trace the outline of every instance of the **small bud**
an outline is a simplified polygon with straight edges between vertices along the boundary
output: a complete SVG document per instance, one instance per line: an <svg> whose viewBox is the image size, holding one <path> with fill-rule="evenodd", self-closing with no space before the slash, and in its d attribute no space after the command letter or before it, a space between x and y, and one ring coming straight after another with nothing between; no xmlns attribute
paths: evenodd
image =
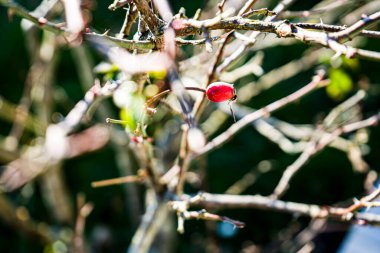
<svg viewBox="0 0 380 253"><path fill-rule="evenodd" d="M156 108L148 107L146 109L148 115L152 116L153 115L157 112L157 109Z"/></svg>
<svg viewBox="0 0 380 253"><path fill-rule="evenodd" d="M190 128L188 132L187 140L188 146L191 151L196 152L198 151L205 146L206 142L205 136L201 130L197 128Z"/></svg>
<svg viewBox="0 0 380 253"><path fill-rule="evenodd" d="M38 21L39 25L43 26L44 25L49 21L46 19L47 18L41 17L37 19L39 20Z"/></svg>
<svg viewBox="0 0 380 253"><path fill-rule="evenodd" d="M206 90L206 94L209 100L213 102L222 102L236 99L235 89L234 89L233 85L228 83L222 82L214 82L208 86Z"/></svg>

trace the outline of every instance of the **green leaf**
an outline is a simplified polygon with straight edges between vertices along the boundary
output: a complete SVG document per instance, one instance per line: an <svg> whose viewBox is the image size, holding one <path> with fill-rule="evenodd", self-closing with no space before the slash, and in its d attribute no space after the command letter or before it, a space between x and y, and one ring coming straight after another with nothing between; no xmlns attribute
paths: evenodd
<svg viewBox="0 0 380 253"><path fill-rule="evenodd" d="M330 69L329 74L330 84L326 87L326 91L329 97L330 97L335 100L341 100L351 91L353 87L353 83L349 75L341 69Z"/></svg>
<svg viewBox="0 0 380 253"><path fill-rule="evenodd" d="M358 59L356 58L351 59L349 58L344 57L343 60L343 67L344 67L351 70L356 71L358 71L360 67L360 63Z"/></svg>
<svg viewBox="0 0 380 253"><path fill-rule="evenodd" d="M144 112L144 108L145 102L144 98L142 96L134 95L133 97L132 95L132 100L129 106L120 110L120 119L126 122L125 127L129 129L131 131L135 131L137 126L137 124L141 119L142 116Z"/></svg>

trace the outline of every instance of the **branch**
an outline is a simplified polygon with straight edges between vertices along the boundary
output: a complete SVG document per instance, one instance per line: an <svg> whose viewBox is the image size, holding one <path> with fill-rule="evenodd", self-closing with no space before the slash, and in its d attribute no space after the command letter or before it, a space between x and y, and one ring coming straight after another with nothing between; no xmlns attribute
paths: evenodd
<svg viewBox="0 0 380 253"><path fill-rule="evenodd" d="M70 35L70 32L61 24L56 24L49 21L42 17L37 17L24 8L20 5L11 1L0 0L0 4L1 4L11 10L16 14L25 19L29 20L38 27L45 30L52 32L59 35ZM137 49L140 50L147 50L156 49L156 43L152 41L138 41L122 39L111 36L105 34L89 33L83 33L85 39L97 38L101 37L106 39L115 43L119 46L131 50Z"/></svg>
<svg viewBox="0 0 380 253"><path fill-rule="evenodd" d="M356 222L362 224L367 224L380 225L380 215L369 213L361 213L355 212L359 209L365 207L377 206L378 203L370 202L366 202L365 199L346 208L340 208L293 202L277 200L259 195L236 195L220 194L202 193L193 198L188 202L190 206L199 206L211 208L226 209L249 208L266 210L270 210L288 213L295 215L307 216L311 218L331 218L346 222Z"/></svg>
<svg viewBox="0 0 380 253"><path fill-rule="evenodd" d="M150 203L147 207L145 214L143 215L142 220L136 232L135 232L128 250L127 253L144 253L148 251L156 236L159 231L165 223L168 217L169 211L166 203L160 203L158 204L154 203Z"/></svg>
<svg viewBox="0 0 380 253"><path fill-rule="evenodd" d="M330 38L329 34L324 33L320 32L310 31L291 25L288 28L284 23L284 29L278 29L283 31L283 36L293 36L297 39L304 42L312 42L320 44L331 49L336 52L336 54L340 55L344 55L348 58L352 58L358 56L362 58L371 60L380 61L380 53L378 52L371 51L359 49L344 45L331 38Z"/></svg>
<svg viewBox="0 0 380 253"><path fill-rule="evenodd" d="M85 248L86 248L84 236L85 225L87 217L89 216L92 211L94 207L94 205L90 202L85 202L85 196L81 194L78 194L77 199L77 216L75 224L75 231L73 240L73 244L74 252L79 253L84 253L86 252Z"/></svg>
<svg viewBox="0 0 380 253"><path fill-rule="evenodd" d="M249 37L249 40L244 42L237 50L228 57L218 66L217 71L219 73L223 72L223 71L242 55L245 50L250 46L254 45L256 41L256 39L260 34L260 32L252 32ZM276 19L279 14L280 14L294 2L296 1L294 0L281 0L276 6L273 10L273 12L277 14L275 15L266 17L263 22L270 22Z"/></svg>
<svg viewBox="0 0 380 253"><path fill-rule="evenodd" d="M161 22L158 17L154 14L148 3L148 1L144 0L132 0L135 5L137 9L143 17L142 18L147 25L150 30L155 36L159 34L161 26Z"/></svg>
<svg viewBox="0 0 380 253"><path fill-rule="evenodd" d="M327 32L332 32L347 31L347 26L343 26L331 25L320 23L294 23L295 26L300 27L305 29L309 29L320 30ZM376 31L368 30L362 30L358 35L364 36L370 38L375 38L380 39L380 32Z"/></svg>
<svg viewBox="0 0 380 253"><path fill-rule="evenodd" d="M299 170L311 157L324 148L339 136L342 134L347 133L363 128L376 125L378 122L380 117L380 113L379 113L365 120L345 125L337 129L331 133L327 133L320 137L319 141L312 142L298 158L294 163L287 167L282 176L271 197L274 198L279 198L285 193L289 186L289 182L293 177Z"/></svg>
<svg viewBox="0 0 380 253"><path fill-rule="evenodd" d="M115 43L117 45L123 48L130 50L136 50L134 49L141 50L149 50L156 49L156 43L152 41L148 40L142 40L136 41L134 40L122 39L105 34L89 33L85 33L84 36L85 39L95 39L104 38Z"/></svg>
<svg viewBox="0 0 380 253"><path fill-rule="evenodd" d="M13 12L19 16L28 20L35 24L36 26L41 28L52 32L58 34L65 32L65 31L61 25L53 24L55 23L50 22L43 17L36 17L33 15L27 10L17 3L16 3L12 1L4 0L0 0L0 4L13 11Z"/></svg>
<svg viewBox="0 0 380 253"><path fill-rule="evenodd" d="M343 42L361 33L361 31L370 26L380 21L380 11L377 12L369 16L363 15L361 20L360 20L352 25L346 29L345 30L329 34L329 37L339 42Z"/></svg>
<svg viewBox="0 0 380 253"><path fill-rule="evenodd" d="M259 77L257 81L249 83L240 88L237 92L239 102L243 103L247 102L255 96L263 91L271 88L282 81L287 80L292 77L302 72L310 69L317 64L319 58L322 52L322 49L315 50L313 48L312 51L307 51L301 58L293 60L279 67L267 72L263 75Z"/></svg>
<svg viewBox="0 0 380 253"><path fill-rule="evenodd" d="M223 29L230 30L234 29L247 30L252 30L258 32L265 32L277 34L280 37L293 37L304 42L312 42L320 44L333 50L338 54L345 54L348 58L358 56L367 59L380 61L380 53L366 50L358 49L340 44L339 42L360 33L366 34L371 37L379 37L379 33L374 31L361 31L366 27L379 21L380 12L376 12L368 17L359 21L345 30L328 34L322 32L308 31L301 28L304 27L310 27L310 25L301 24L300 26L282 21L271 22L276 16L267 17L264 21L245 19L241 17L220 18L200 21L192 19L182 21L184 25L175 30L177 36L183 36L192 35L200 32L204 29L209 30L214 30ZM57 34L65 33L70 34L67 30L59 25L54 24L48 21L44 18L36 18L21 6L15 3L4 0L0 0L1 4L11 9L20 16L31 21L39 27L53 32ZM93 34L86 33L85 36L103 36L119 45L128 49L157 49L156 42L147 41L139 42L120 39L103 35ZM253 42L247 42L240 48L236 50L234 54L229 57L218 67L217 72L221 72L249 46L253 44L258 33L251 38ZM161 22L149 8L145 1L135 1L140 3L137 7L141 8L138 10L148 15L147 21L151 26L155 24L160 27ZM318 26L316 24L313 28L322 28L325 26ZM182 39L177 41L181 43ZM201 43L199 41L194 44ZM208 41L204 40L202 43Z"/></svg>

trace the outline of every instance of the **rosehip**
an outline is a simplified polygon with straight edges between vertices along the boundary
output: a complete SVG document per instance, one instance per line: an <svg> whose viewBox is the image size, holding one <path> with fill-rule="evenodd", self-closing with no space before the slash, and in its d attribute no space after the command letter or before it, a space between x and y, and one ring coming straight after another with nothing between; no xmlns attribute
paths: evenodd
<svg viewBox="0 0 380 253"><path fill-rule="evenodd" d="M234 89L233 85L228 83L222 82L214 82L208 86L206 90L206 94L209 100L213 102L223 102L228 100L232 100L236 99L235 89Z"/></svg>

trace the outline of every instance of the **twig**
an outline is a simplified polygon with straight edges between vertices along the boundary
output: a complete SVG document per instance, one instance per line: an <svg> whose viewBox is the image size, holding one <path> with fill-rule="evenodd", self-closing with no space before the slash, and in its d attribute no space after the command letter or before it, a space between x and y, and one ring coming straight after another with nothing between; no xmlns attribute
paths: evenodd
<svg viewBox="0 0 380 253"><path fill-rule="evenodd" d="M142 218L141 224L135 233L132 239L131 243L127 252L130 253L147 253L156 235L160 229L166 221L168 214L168 208L166 203L156 204L152 203L148 205L145 213Z"/></svg>
<svg viewBox="0 0 380 253"><path fill-rule="evenodd" d="M221 13L223 13L224 9L224 7L226 0L221 0L218 4L218 8L219 10L217 14L217 15Z"/></svg>
<svg viewBox="0 0 380 253"><path fill-rule="evenodd" d="M336 40L341 40L357 34L361 32L369 24L373 24L379 20L379 13L371 14L369 21L359 21L349 28L340 32L328 34L321 32L306 31L295 24L285 24L283 21L271 22L276 16L267 17L264 21L254 20L249 20L238 17L222 18L201 21L193 20L185 20L186 27L174 30L178 36L183 36L197 33L203 27L209 30L220 29L233 29L252 30L257 31L251 36L251 43L246 43L240 47L218 67L217 71L220 72L232 63L246 48L254 43L256 38L260 32L267 32L274 33L281 37L293 37L304 42L314 42L330 48L337 53L346 55L348 58L358 56L367 59L376 60L380 60L380 53L366 50L358 49L341 44ZM64 30L58 26L47 21L43 22L29 13L19 5L3 0L0 3L11 9L17 14L48 30L61 34ZM135 42L119 40L116 38L109 38L127 48L155 47L159 48L161 43L153 42L146 42L141 45ZM373 36L378 36L373 32L367 32ZM281 4L280 10L287 4ZM289 3L293 1L288 0L283 2ZM154 19L158 20L152 12ZM140 2L145 4L145 1ZM95 36L102 36L100 35L92 35Z"/></svg>
<svg viewBox="0 0 380 253"><path fill-rule="evenodd" d="M371 224L376 225L380 224L380 215L377 214L354 212L363 207L373 206L377 206L377 203L365 202L355 203L351 206L347 208L340 208L324 206L277 200L259 195L236 195L220 194L202 193L188 201L190 206L200 206L204 207L226 209L249 208L278 211L298 215L306 216L319 219L330 218L336 219L345 222L352 222L362 224Z"/></svg>
<svg viewBox="0 0 380 253"><path fill-rule="evenodd" d="M305 141L301 141L297 143L294 143L289 139L280 131L271 124L268 119L275 120L272 118L262 118L252 122L252 124L258 132L269 140L278 145L284 152L292 154L301 152L305 149L306 143ZM242 118L246 115L252 113L254 110L235 103L235 112L238 119ZM222 105L218 107L225 113L229 113L229 109Z"/></svg>
<svg viewBox="0 0 380 253"><path fill-rule="evenodd" d="M31 13L30 13L20 5L16 3L9 1L5 0L1 0L0 3L1 4L15 12L18 15L32 22L38 27L42 29L47 30L56 34L60 34L63 35L71 33L66 30L66 28L60 24L55 24L45 19L43 21L40 17L36 17ZM121 47L132 50L136 49L145 50L150 50L156 48L156 43L152 41L138 41L122 39L106 35L107 34L89 33L84 33L84 38L93 38L102 37L114 42Z"/></svg>
<svg viewBox="0 0 380 253"><path fill-rule="evenodd" d="M218 18L200 21L191 20L191 19L182 21L186 24L186 28L176 29L176 36L186 36L195 34L201 31L202 27L206 28L210 30L223 30L221 29L230 30L234 29L239 30L250 30L263 32L276 33L276 27L281 24L279 21L275 22L271 22L258 20L245 19L238 16L233 16L235 17Z"/></svg>
<svg viewBox="0 0 380 253"><path fill-rule="evenodd" d="M242 78L252 74L258 77L262 75L264 71L261 65L263 61L264 55L262 52L258 52L254 57L243 65L228 72L224 72L220 77L220 80L225 81L229 83L233 83L238 80ZM236 35L236 31L234 34Z"/></svg>
<svg viewBox="0 0 380 253"><path fill-rule="evenodd" d="M340 55L344 55L348 58L352 58L357 56L362 58L371 60L380 61L380 53L378 52L371 51L360 49L355 48L341 44L334 39L330 38L329 34L321 33L323 32L308 31L303 29L299 27L292 26L285 29L285 24L283 31L281 27L280 29L286 37L285 33L286 34L293 36L297 39L304 42L312 42L320 44L331 49Z"/></svg>
<svg viewBox="0 0 380 253"><path fill-rule="evenodd" d="M159 35L161 26L161 22L157 16L156 16L146 0L133 0L133 2L137 9L141 14L143 17L144 22L146 23L149 29L153 34L155 36Z"/></svg>
<svg viewBox="0 0 380 253"><path fill-rule="evenodd" d="M347 26L327 25L328 24L316 23L294 23L295 26L300 27L306 29L311 29L320 30L328 32L334 32L345 31L347 30ZM371 38L380 38L380 32L376 31L368 30L363 30L357 35L359 35Z"/></svg>
<svg viewBox="0 0 380 253"><path fill-rule="evenodd" d="M136 50L134 49L141 50L151 50L156 48L156 46L155 42L148 40L141 40L137 41L133 40L122 39L104 34L90 33L85 33L84 36L85 39L94 39L105 38L105 39L115 43L117 45L123 48L130 50Z"/></svg>
<svg viewBox="0 0 380 253"><path fill-rule="evenodd" d="M254 45L256 41L257 36L261 33L259 32L254 32L249 36L250 40L249 41L245 41L235 52L228 57L219 65L216 72L221 73L237 59L241 56L244 51L250 46ZM295 1L296 0L281 0L276 6L273 11L274 12L278 14L276 15L264 18L264 22L268 22L272 21L283 11ZM249 1L242 9L242 12L238 13L240 14L244 14L250 7L248 3L251 2L253 3L257 1Z"/></svg>
<svg viewBox="0 0 380 253"><path fill-rule="evenodd" d="M36 25L36 26L52 32L58 34L60 34L64 32L64 31L61 26L53 23L43 18L33 16L32 14L20 5L19 4L12 1L6 0L0 0L0 4L12 10L13 12L21 17L26 19L30 21Z"/></svg>
<svg viewBox="0 0 380 253"><path fill-rule="evenodd" d="M254 15L260 15L269 16L273 16L277 15L277 13L269 10L266 8L261 8L263 9L251 10L247 12L242 15L240 15L244 18L249 18Z"/></svg>
<svg viewBox="0 0 380 253"><path fill-rule="evenodd" d="M84 253L86 252L85 248L84 231L86 219L89 216L92 211L94 207L92 203L87 203L86 204L84 195L80 194L77 197L77 210L78 212L75 225L75 235L73 239L73 244L74 252L79 253Z"/></svg>
<svg viewBox="0 0 380 253"><path fill-rule="evenodd" d="M127 38L130 32L130 30L135 22L138 16L138 14L137 10L135 6L130 4L128 9L127 9L125 18L123 24L123 25L117 37L122 39L123 38Z"/></svg>
<svg viewBox="0 0 380 253"><path fill-rule="evenodd" d="M133 176L127 176L116 178L106 180L96 181L91 183L91 186L94 188L109 186L119 184L129 183L134 182L140 183L144 181L145 179L145 178L141 176L137 176L131 175Z"/></svg>
<svg viewBox="0 0 380 253"><path fill-rule="evenodd" d="M124 6L130 2L127 0L114 0L114 2L108 6L108 9L112 11L116 11L115 10Z"/></svg>
<svg viewBox="0 0 380 253"><path fill-rule="evenodd" d="M377 12L369 16L363 15L362 19L357 22L346 29L342 31L331 33L329 34L329 38L333 39L339 42L343 42L348 40L356 35L361 33L361 31L370 26L380 21L380 11Z"/></svg>
<svg viewBox="0 0 380 253"><path fill-rule="evenodd" d="M233 225L238 228L244 228L246 224L240 221L229 218L225 216L222 216L210 213L203 209L204 210L196 211L187 211L179 214L177 215L183 216L185 220L191 219L195 219L200 220L198 219L213 221L218 221L227 222ZM177 230L181 233L185 232L181 229L181 228Z"/></svg>
<svg viewBox="0 0 380 253"><path fill-rule="evenodd" d="M343 113L356 105L367 96L366 92L363 90L359 90L356 94L351 97L336 107L327 115L323 121L324 128L326 129L332 126L333 124L339 116Z"/></svg>
<svg viewBox="0 0 380 253"><path fill-rule="evenodd" d="M177 225L177 230L180 234L184 233L184 224L185 220L194 219L198 219L214 221L218 221L227 222L232 224L238 228L242 228L246 225L243 222L231 219L225 216L222 216L215 214L210 213L203 209L204 210L196 211L188 211L189 205L191 201L195 202L191 199L189 200L171 201L169 203L172 209L176 211L177 215L178 224ZM194 199L197 199L198 196L195 196Z"/></svg>
<svg viewBox="0 0 380 253"><path fill-rule="evenodd" d="M275 188L271 196L273 198L279 198L285 193L289 186L289 182L293 177L306 162L314 155L325 147L341 134L347 133L363 128L376 125L378 122L380 117L380 113L365 120L345 125L337 129L331 133L327 133L322 136L318 142L312 143L305 150L298 158L296 161L286 168L278 184Z"/></svg>
<svg viewBox="0 0 380 253"><path fill-rule="evenodd" d="M187 26L188 27L183 29L187 29L190 27L196 31L202 31L200 30L204 28L208 28L212 29L215 27L220 27L220 25L226 18L232 14L232 10L229 10L231 11L221 13L221 14L216 16L216 17L209 19L200 21L191 19L185 20L183 22L185 26ZM181 29L176 29L176 33L179 34L184 35L180 33Z"/></svg>
<svg viewBox="0 0 380 253"><path fill-rule="evenodd" d="M188 40L177 37L175 40L178 45L198 45L207 43L205 37L204 39L192 40ZM221 39L221 36L215 36L208 39L211 41L217 41Z"/></svg>
<svg viewBox="0 0 380 253"><path fill-rule="evenodd" d="M366 22L358 22L345 30L337 33L326 34L322 32L308 31L289 23L283 21L271 22L274 17L268 17L269 21L250 20L246 20L238 17L234 17L222 19L218 22L214 20L207 21L203 21L199 24L189 20L186 28L176 30L177 35L181 36L195 33L200 30L198 27L201 23L206 28L211 30L216 29L233 29L252 30L256 31L255 36L251 35L252 42L246 42L246 45L239 48L218 67L217 71L220 72L232 63L245 49L248 46L255 42L255 38L258 36L259 32L265 32L274 33L281 37L293 37L304 42L312 42L320 44L333 50L337 53L346 55L349 58L357 56L367 59L376 60L380 60L380 53L366 50L358 49L338 43L338 40L342 40L341 37L347 38L352 33L356 34L366 27L368 23L374 23L380 20L378 12L370 16L373 18Z"/></svg>

